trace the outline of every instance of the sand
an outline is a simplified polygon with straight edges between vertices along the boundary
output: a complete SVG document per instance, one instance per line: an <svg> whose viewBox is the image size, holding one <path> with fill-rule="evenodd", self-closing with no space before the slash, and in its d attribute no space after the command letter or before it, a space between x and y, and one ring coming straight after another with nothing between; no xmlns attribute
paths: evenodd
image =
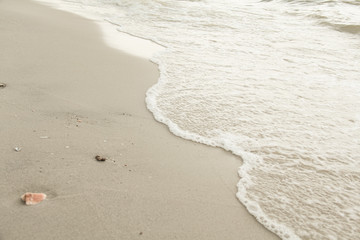
<svg viewBox="0 0 360 240"><path fill-rule="evenodd" d="M108 47L103 41L99 27L89 20L25 0L0 0L0 81L8 85L0 90L0 193L0 240L33 238L38 240L45 239L244 239L279 239L268 231L251 216L236 198L237 169L241 164L241 160L218 148L212 148L176 137L169 132L166 126L155 121L152 115L146 108L144 100L146 90L157 81L159 74L156 65L145 59L134 57ZM34 206L26 206L19 197L26 192L44 192L48 199ZM104 163L95 160L96 154L108 158ZM18 152L13 149L22 148Z"/></svg>

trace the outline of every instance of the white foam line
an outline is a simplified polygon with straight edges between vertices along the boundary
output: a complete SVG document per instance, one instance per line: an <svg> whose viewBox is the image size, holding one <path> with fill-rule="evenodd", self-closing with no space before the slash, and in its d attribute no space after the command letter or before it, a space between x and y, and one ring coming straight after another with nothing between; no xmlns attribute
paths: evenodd
<svg viewBox="0 0 360 240"><path fill-rule="evenodd" d="M118 30L114 24L104 21L100 21L96 23L100 26L103 33L103 38L106 43L111 47L120 50L129 54L134 55L138 57L149 59L157 52L161 51L165 49L163 46L157 44L150 40L134 36L124 32Z"/></svg>
<svg viewBox="0 0 360 240"><path fill-rule="evenodd" d="M81 9L78 9L68 4L63 4L59 1L53 0L33 0L42 4L56 9L73 13L93 21L98 25L99 25L102 32L102 36L105 43L112 48L119 50L128 54L143 58L150 60L153 55L158 52L165 50L165 47L158 44L150 40L138 37L127 33L122 31L119 31L117 25L110 22L105 19L99 19Z"/></svg>

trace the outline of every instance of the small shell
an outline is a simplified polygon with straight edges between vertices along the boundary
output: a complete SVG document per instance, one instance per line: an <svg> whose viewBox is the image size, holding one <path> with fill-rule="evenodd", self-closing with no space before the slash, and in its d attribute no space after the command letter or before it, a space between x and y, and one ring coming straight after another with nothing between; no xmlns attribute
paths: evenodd
<svg viewBox="0 0 360 240"><path fill-rule="evenodd" d="M13 149L17 152L20 152L21 150L21 148L20 147L16 147Z"/></svg>
<svg viewBox="0 0 360 240"><path fill-rule="evenodd" d="M41 202L46 199L46 194L42 193L31 193L27 192L21 196L21 198L25 203L27 205L35 205Z"/></svg>

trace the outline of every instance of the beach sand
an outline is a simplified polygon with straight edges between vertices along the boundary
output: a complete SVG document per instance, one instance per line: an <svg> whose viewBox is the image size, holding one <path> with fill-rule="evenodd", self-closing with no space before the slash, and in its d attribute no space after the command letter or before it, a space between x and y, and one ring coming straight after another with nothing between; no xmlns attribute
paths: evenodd
<svg viewBox="0 0 360 240"><path fill-rule="evenodd" d="M237 168L241 165L241 160L219 148L214 148L181 139L171 134L166 126L155 121L152 115L146 108L144 100L146 90L157 81L159 74L156 65L147 60L131 56L106 46L102 39L100 29L91 21L72 14L56 10L25 0L0 0L0 83L7 83L6 88L0 88L0 152L0 240L33 238L38 239L190 239L279 239L255 220L236 199ZM44 192L48 199L35 206L26 206L19 197L26 192ZM108 157L106 162L99 162L94 159L96 155ZM15 147L22 148L18 153Z"/></svg>

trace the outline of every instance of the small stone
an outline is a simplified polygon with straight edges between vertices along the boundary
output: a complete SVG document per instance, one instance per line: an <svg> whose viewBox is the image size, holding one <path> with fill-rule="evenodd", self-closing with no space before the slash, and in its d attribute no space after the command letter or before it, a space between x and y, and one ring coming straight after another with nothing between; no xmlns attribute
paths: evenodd
<svg viewBox="0 0 360 240"><path fill-rule="evenodd" d="M0 83L0 88L5 88L6 86L6 84L4 83Z"/></svg>
<svg viewBox="0 0 360 240"><path fill-rule="evenodd" d="M21 198L25 203L27 205L35 205L41 202L46 199L46 194L42 193L31 193L27 192L21 196Z"/></svg>
<svg viewBox="0 0 360 240"><path fill-rule="evenodd" d="M96 158L95 159L98 161L106 161L106 158L105 157L101 157L98 155L94 157Z"/></svg>

